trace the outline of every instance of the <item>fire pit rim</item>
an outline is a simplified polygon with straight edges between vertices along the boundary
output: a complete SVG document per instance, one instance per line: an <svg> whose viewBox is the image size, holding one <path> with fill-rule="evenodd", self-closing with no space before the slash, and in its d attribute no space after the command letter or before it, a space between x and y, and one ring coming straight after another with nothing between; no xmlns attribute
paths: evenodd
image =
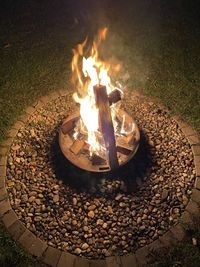
<svg viewBox="0 0 200 267"><path fill-rule="evenodd" d="M65 157L73 164L77 167L86 171L93 172L108 172L112 171L109 165L108 164L104 165L92 165L87 159L83 160L84 159L79 159L79 162L77 162L77 158L72 151L68 147L66 150L67 141L69 142L68 138L68 134L63 133L62 128L62 126L72 120L78 120L78 117L80 117L80 113L79 110L75 110L75 111L69 114L66 119L64 119L59 131L59 145L62 152ZM135 138L133 149L129 156L127 156L127 159L122 162L121 163L120 161L119 168L125 165L126 164L133 158L137 151L139 146L140 136L140 132L138 127L134 119L125 111L121 109L119 109L119 111L120 115L124 114L132 121L130 122L134 123L134 128Z"/></svg>

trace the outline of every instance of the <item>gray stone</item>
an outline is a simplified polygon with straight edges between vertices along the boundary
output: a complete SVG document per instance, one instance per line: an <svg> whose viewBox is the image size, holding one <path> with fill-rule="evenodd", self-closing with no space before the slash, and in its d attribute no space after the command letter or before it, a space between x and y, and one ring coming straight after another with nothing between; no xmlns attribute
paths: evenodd
<svg viewBox="0 0 200 267"><path fill-rule="evenodd" d="M24 233L26 229L24 225L18 220L16 220L9 228L8 226L8 231L11 235L14 240L18 240L23 233Z"/></svg>
<svg viewBox="0 0 200 267"><path fill-rule="evenodd" d="M178 224L170 228L170 230L176 239L180 242L182 242L186 237L186 232L181 224Z"/></svg>
<svg viewBox="0 0 200 267"><path fill-rule="evenodd" d="M67 89L63 90L58 90L58 94L61 96L63 96L67 95L68 91Z"/></svg>
<svg viewBox="0 0 200 267"><path fill-rule="evenodd" d="M200 156L194 156L195 168L197 178L199 175L200 177Z"/></svg>
<svg viewBox="0 0 200 267"><path fill-rule="evenodd" d="M34 239L31 245L28 250L32 255L37 257L41 257L44 252L47 248L47 244L45 242L38 238Z"/></svg>
<svg viewBox="0 0 200 267"><path fill-rule="evenodd" d="M164 244L164 246L169 247L172 245L176 244L177 242L177 241L174 237L172 232L168 231L165 233L165 234L160 237L159 236L159 240L162 241L160 242Z"/></svg>
<svg viewBox="0 0 200 267"><path fill-rule="evenodd" d="M43 102L41 103L45 104L50 101L50 100L49 96L44 96L40 98L40 102Z"/></svg>
<svg viewBox="0 0 200 267"><path fill-rule="evenodd" d="M62 252L61 256L57 265L57 267L74 267L76 256L75 256L71 254L66 252Z"/></svg>
<svg viewBox="0 0 200 267"><path fill-rule="evenodd" d="M106 257L106 267L121 267L121 257L117 256L113 256L109 257Z"/></svg>
<svg viewBox="0 0 200 267"><path fill-rule="evenodd" d="M5 213L2 219L3 222L6 227L7 228L8 228L18 219L16 214L15 213L11 208L6 214Z"/></svg>
<svg viewBox="0 0 200 267"><path fill-rule="evenodd" d="M8 147L4 147L0 146L0 155L4 156L7 155L9 148Z"/></svg>
<svg viewBox="0 0 200 267"><path fill-rule="evenodd" d="M27 107L29 108L26 108L25 112L30 115L34 112L35 112L35 108L31 106Z"/></svg>
<svg viewBox="0 0 200 267"><path fill-rule="evenodd" d="M5 213L11 209L11 208L10 204L8 200L4 200L0 202L0 214L1 216L5 214Z"/></svg>
<svg viewBox="0 0 200 267"><path fill-rule="evenodd" d="M199 213L199 207L197 203L191 200L190 200L187 206L186 205L186 210L191 214L195 216L197 216Z"/></svg>
<svg viewBox="0 0 200 267"><path fill-rule="evenodd" d="M138 264L137 263L135 254L130 254L127 256L121 256L121 260L122 264L123 267L138 267Z"/></svg>
<svg viewBox="0 0 200 267"><path fill-rule="evenodd" d="M149 246L145 246L137 250L135 254L136 258L136 263L137 261L138 266L142 266L148 263L149 250Z"/></svg>
<svg viewBox="0 0 200 267"><path fill-rule="evenodd" d="M90 263L89 260L86 259L81 257L76 257L74 267L90 267Z"/></svg>
<svg viewBox="0 0 200 267"><path fill-rule="evenodd" d="M188 211L184 211L181 217L180 218L180 223L184 225L186 225L192 223L192 216Z"/></svg>
<svg viewBox="0 0 200 267"><path fill-rule="evenodd" d="M23 247L27 250L29 251L29 249L32 245L36 238L36 236L31 232L30 232L27 228L23 234L22 234L18 240Z"/></svg>
<svg viewBox="0 0 200 267"><path fill-rule="evenodd" d="M192 192L191 199L197 203L199 206L200 204L200 191L196 189L193 189Z"/></svg>
<svg viewBox="0 0 200 267"><path fill-rule="evenodd" d="M186 137L196 135L196 133L192 127L191 127L187 124L185 124L185 126L181 128L182 131Z"/></svg>
<svg viewBox="0 0 200 267"><path fill-rule="evenodd" d="M158 239L156 239L156 240L149 244L149 251L155 253L153 252L158 251L164 247L166 246Z"/></svg>
<svg viewBox="0 0 200 267"><path fill-rule="evenodd" d="M196 156L200 156L200 144L198 145L192 145L192 150L194 155Z"/></svg>
<svg viewBox="0 0 200 267"><path fill-rule="evenodd" d="M1 177L5 178L6 174L6 166L0 166L0 177Z"/></svg>
<svg viewBox="0 0 200 267"><path fill-rule="evenodd" d="M28 120L30 116L29 114L25 113L24 113L18 117L18 120L24 123L26 123Z"/></svg>
<svg viewBox="0 0 200 267"><path fill-rule="evenodd" d="M2 142L1 141L1 146L6 147L12 146L11 145L13 141L13 138L10 137L8 138Z"/></svg>
<svg viewBox="0 0 200 267"><path fill-rule="evenodd" d="M61 251L52 247L48 246L48 247L44 254L44 262L49 265L53 267L56 267L58 263L61 256Z"/></svg>
<svg viewBox="0 0 200 267"><path fill-rule="evenodd" d="M7 132L8 137L12 137L12 138L16 136L18 131L17 129L11 128L8 132L8 134Z"/></svg>
<svg viewBox="0 0 200 267"><path fill-rule="evenodd" d="M196 177L195 184L195 188L199 190L200 190L200 177Z"/></svg>
<svg viewBox="0 0 200 267"><path fill-rule="evenodd" d="M6 166L7 164L7 156L6 155L4 156L0 156L0 166Z"/></svg>
<svg viewBox="0 0 200 267"><path fill-rule="evenodd" d="M199 138L197 134L194 135L188 136L187 137L188 141L191 146L194 145L200 144L199 143Z"/></svg>
<svg viewBox="0 0 200 267"><path fill-rule="evenodd" d="M11 127L17 130L21 129L24 124L24 123L18 120L19 121L16 121L14 125Z"/></svg>
<svg viewBox="0 0 200 267"><path fill-rule="evenodd" d="M0 201L7 199L8 195L7 196L7 192L5 188L0 188Z"/></svg>

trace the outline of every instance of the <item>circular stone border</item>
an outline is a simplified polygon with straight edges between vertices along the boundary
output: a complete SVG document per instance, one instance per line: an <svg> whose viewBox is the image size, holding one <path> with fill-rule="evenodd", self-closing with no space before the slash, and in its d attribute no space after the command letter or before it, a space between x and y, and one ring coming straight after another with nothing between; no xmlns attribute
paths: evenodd
<svg viewBox="0 0 200 267"><path fill-rule="evenodd" d="M138 267L147 263L149 254L158 248L171 246L171 244L175 244L181 241L186 237L186 233L184 229L184 225L193 221L192 220L193 216L198 215L200 210L200 140L198 134L179 116L172 116L187 139L192 149L194 160L196 174L196 178L190 201L188 203L177 224L173 226L163 235L151 243L139 249L134 253L124 256L114 256L101 260L96 260L88 259L70 254L70 253L59 250L48 245L43 241L28 230L18 218L16 214L11 207L6 188L6 177L7 157L11 145L20 128L25 125L30 116L39 108L44 106L47 103L59 97L64 96L68 93L66 90L59 90L41 98L31 106L29 106L10 129L7 135L7 139L0 144L0 216L6 228L14 240L19 242L28 252L43 262L53 267L64 267L67 263L67 267ZM166 107L160 106L161 108L166 110Z"/></svg>

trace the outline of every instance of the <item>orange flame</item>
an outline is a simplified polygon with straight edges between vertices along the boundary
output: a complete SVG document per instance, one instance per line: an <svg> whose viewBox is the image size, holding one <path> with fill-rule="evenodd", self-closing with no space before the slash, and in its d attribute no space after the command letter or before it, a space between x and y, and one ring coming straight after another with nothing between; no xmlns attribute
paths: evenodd
<svg viewBox="0 0 200 267"><path fill-rule="evenodd" d="M98 108L96 107L94 94L93 89L94 85L100 84L106 86L107 94L114 90L114 86L112 85L111 80L109 75L109 71L111 67L110 64L103 61L99 59L99 55L98 51L99 47L103 40L105 40L108 30L108 28L102 28L98 33L97 40L93 42L90 52L90 56L86 58L84 55L84 50L86 49L87 37L82 44L78 44L74 50L73 48L72 71L72 81L76 88L77 92L73 96L75 101L80 104L80 114L83 124L87 131L88 135L88 139L87 141L90 146L91 155L94 151L97 152L103 149L99 143L97 139L97 133L99 129L98 114ZM115 116L114 108L112 108L112 118L116 117ZM116 65L115 67L117 72L119 70L120 66Z"/></svg>

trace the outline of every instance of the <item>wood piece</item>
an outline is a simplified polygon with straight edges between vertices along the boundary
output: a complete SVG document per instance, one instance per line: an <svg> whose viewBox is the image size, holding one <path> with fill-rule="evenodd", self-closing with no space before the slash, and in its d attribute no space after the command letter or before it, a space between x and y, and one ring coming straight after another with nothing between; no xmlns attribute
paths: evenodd
<svg viewBox="0 0 200 267"><path fill-rule="evenodd" d="M84 146L85 142L82 140L76 139L70 148L71 152L72 152L76 155L81 151Z"/></svg>
<svg viewBox="0 0 200 267"><path fill-rule="evenodd" d="M117 152L119 152L123 154L128 155L133 151L133 146L127 142L126 136L122 137L118 137L116 143L117 148Z"/></svg>
<svg viewBox="0 0 200 267"><path fill-rule="evenodd" d="M116 103L121 100L121 92L117 89L113 90L108 96L110 106L111 105Z"/></svg>
<svg viewBox="0 0 200 267"><path fill-rule="evenodd" d="M90 147L91 146L87 143L84 143L83 150L88 151L89 151Z"/></svg>
<svg viewBox="0 0 200 267"><path fill-rule="evenodd" d="M62 129L63 134L66 134L74 128L74 120L72 119L68 121L61 126L61 131Z"/></svg>
<svg viewBox="0 0 200 267"><path fill-rule="evenodd" d="M105 165L106 164L106 160L99 156L95 154L93 154L91 158L92 164L93 165Z"/></svg>
<svg viewBox="0 0 200 267"><path fill-rule="evenodd" d="M63 145L64 149L67 149L73 145L73 141L71 137L67 134L66 133L63 137Z"/></svg>
<svg viewBox="0 0 200 267"><path fill-rule="evenodd" d="M93 86L96 103L97 108L98 106L99 112L99 121L100 129L102 133L105 143L106 148L108 153L108 160L111 170L113 169L117 169L119 166L117 155L115 137L114 131L111 114L109 101L105 86L99 85Z"/></svg>
<svg viewBox="0 0 200 267"><path fill-rule="evenodd" d="M129 145L133 145L133 144L135 140L135 136L134 132L132 133L127 136L126 137L126 141Z"/></svg>

